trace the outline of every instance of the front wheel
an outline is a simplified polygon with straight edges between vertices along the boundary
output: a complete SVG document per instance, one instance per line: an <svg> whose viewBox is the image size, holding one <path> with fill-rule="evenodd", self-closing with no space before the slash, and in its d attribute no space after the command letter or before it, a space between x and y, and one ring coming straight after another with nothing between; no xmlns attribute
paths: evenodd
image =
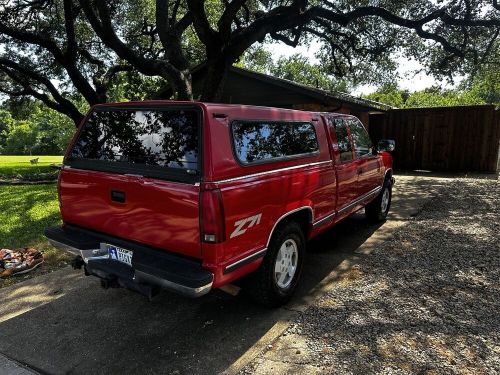
<svg viewBox="0 0 500 375"><path fill-rule="evenodd" d="M386 180L380 193L376 198L365 207L365 212L368 219L372 221L377 222L385 221L387 217L390 208L392 195L392 186L390 180Z"/></svg>
<svg viewBox="0 0 500 375"><path fill-rule="evenodd" d="M254 300L268 307L277 307L286 303L291 297L296 288L301 273L305 251L305 240L304 235L299 225L294 222L289 222L277 229L272 238L267 252L259 269L250 275L246 283L246 290Z"/></svg>

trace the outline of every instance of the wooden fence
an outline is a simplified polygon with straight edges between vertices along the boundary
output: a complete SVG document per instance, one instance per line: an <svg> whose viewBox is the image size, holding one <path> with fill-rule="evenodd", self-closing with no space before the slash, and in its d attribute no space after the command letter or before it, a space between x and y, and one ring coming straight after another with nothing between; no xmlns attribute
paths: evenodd
<svg viewBox="0 0 500 375"><path fill-rule="evenodd" d="M498 172L499 165L500 129L500 110L495 110L495 106L484 106L467 106L432 108L391 110L383 114L376 114L370 115L369 124L369 131L374 142L383 139L394 139L396 143L396 149L394 153L394 168L408 170L418 169L436 171Z"/></svg>

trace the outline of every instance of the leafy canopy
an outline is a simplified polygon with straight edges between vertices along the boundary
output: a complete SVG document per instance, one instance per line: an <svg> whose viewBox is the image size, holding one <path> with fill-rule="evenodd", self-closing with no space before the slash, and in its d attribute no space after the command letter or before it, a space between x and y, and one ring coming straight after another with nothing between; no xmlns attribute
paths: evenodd
<svg viewBox="0 0 500 375"><path fill-rule="evenodd" d="M111 100L150 97L158 87L168 83L178 99L193 100L191 68L202 61L207 65L207 73L199 98L208 101L219 99L228 67L237 61L253 46L269 41L295 46L308 43L313 38L321 43L320 57L322 73L299 59L277 62L276 73L284 75L302 70L305 81L328 87L329 83L323 80L323 74L356 83L377 83L389 81L395 69L394 55L400 54L420 61L428 72L436 77L473 76L479 72L481 66L495 64L499 49L500 7L497 0L332 0L289 0L283 1L251 0L0 0L0 91L11 97L32 97L54 110L64 114L77 123L83 118L82 101L86 106ZM294 73L291 77L301 77Z"/></svg>

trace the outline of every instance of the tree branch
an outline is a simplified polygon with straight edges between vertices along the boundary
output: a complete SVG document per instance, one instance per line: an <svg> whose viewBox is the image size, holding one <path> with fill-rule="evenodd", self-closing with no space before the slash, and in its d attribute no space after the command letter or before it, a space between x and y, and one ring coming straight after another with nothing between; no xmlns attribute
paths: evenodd
<svg viewBox="0 0 500 375"><path fill-rule="evenodd" d="M230 36L231 30L231 26L239 11L243 6L246 2L246 0L233 0L227 4L223 13L218 22L218 29L220 34Z"/></svg>
<svg viewBox="0 0 500 375"><path fill-rule="evenodd" d="M138 55L131 49L122 42L116 34L113 28L110 16L105 2L101 1L97 1L96 7L97 5L98 15L94 10L90 0L80 0L80 3L85 14L95 32L104 43L107 46L117 53L118 56L123 59L128 61L135 66L142 72L147 75L160 75L161 71L157 64L153 63L149 60Z"/></svg>
<svg viewBox="0 0 500 375"><path fill-rule="evenodd" d="M212 29L209 23L204 7L204 0L187 0L188 9L192 15L193 21L193 25L198 36L203 44L209 48L215 44L218 37L218 33Z"/></svg>
<svg viewBox="0 0 500 375"><path fill-rule="evenodd" d="M276 32L271 32L270 34L271 38L282 42L290 46L295 48L298 44L301 36L301 32L304 28L302 26L293 30L292 33L295 39L291 39L284 35L280 34Z"/></svg>
<svg viewBox="0 0 500 375"><path fill-rule="evenodd" d="M69 59L75 61L77 57L78 46L77 44L74 26L73 0L64 0L64 13L65 25L67 40L67 44L65 56Z"/></svg>
<svg viewBox="0 0 500 375"><path fill-rule="evenodd" d="M166 72L171 73L176 70L171 64L161 61L148 59L138 55L124 43L120 39L116 34L112 24L111 18L107 7L104 1L96 1L98 14L94 10L90 0L79 0L84 12L92 27L101 40L110 48L117 53L120 58L129 62L137 68L142 73L146 75L152 76L156 75L163 76Z"/></svg>
<svg viewBox="0 0 500 375"><path fill-rule="evenodd" d="M0 70L3 72L17 84L24 88L23 90L16 93L17 96L24 95L30 95L41 101L49 107L68 116L78 125L84 117L73 104L61 96L49 80L37 73L29 71L18 64L6 59L0 58ZM52 100L48 95L36 91L29 83L29 81L15 73L17 72L26 75L45 86L52 95L55 100ZM1 90L5 92L7 90L3 89Z"/></svg>
<svg viewBox="0 0 500 375"><path fill-rule="evenodd" d="M164 48L168 48L167 33L170 27L169 8L169 0L156 0L156 29L160 40Z"/></svg>
<svg viewBox="0 0 500 375"><path fill-rule="evenodd" d="M76 65L76 62L69 59L67 57L54 41L44 37L18 29L15 29L0 21L0 32L16 40L39 46L51 53L54 58L67 72L74 85L87 101L91 105L99 102L99 99L95 91L80 71Z"/></svg>
<svg viewBox="0 0 500 375"><path fill-rule="evenodd" d="M371 6L357 8L349 13L337 13L327 9L318 7L314 7L309 10L311 19L319 18L337 23L343 26L346 26L359 19L369 17L378 17L395 25L414 30L421 38L435 41L442 45L443 49L452 54L458 56L463 57L463 52L449 43L450 42L440 35L423 30L424 25L434 20L439 18L445 13L445 9L439 9L432 12L426 16L418 20L412 20L400 17L390 12L383 8Z"/></svg>
<svg viewBox="0 0 500 375"><path fill-rule="evenodd" d="M134 70L134 68L132 65L120 64L122 65L117 65L113 66L110 68L108 70L104 75L103 81L105 82L108 87L111 81L118 73L123 72L129 72Z"/></svg>
<svg viewBox="0 0 500 375"><path fill-rule="evenodd" d="M105 66L104 61L103 61L93 56L88 50L83 48L79 48L78 51L79 55L89 62L90 63L99 67Z"/></svg>
<svg viewBox="0 0 500 375"><path fill-rule="evenodd" d="M172 12L171 19L170 17L170 22L171 24L175 24L176 21L179 8L182 2L182 0L177 0L174 5Z"/></svg>

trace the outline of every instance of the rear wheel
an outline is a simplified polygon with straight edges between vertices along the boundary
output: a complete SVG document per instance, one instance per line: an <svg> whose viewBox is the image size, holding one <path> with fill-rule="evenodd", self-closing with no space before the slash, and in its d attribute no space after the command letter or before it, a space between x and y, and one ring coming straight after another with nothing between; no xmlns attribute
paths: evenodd
<svg viewBox="0 0 500 375"><path fill-rule="evenodd" d="M392 187L391 183L389 179L387 179L384 184L382 190L375 200L369 203L365 208L365 212L368 219L375 222L385 221L390 208L392 195Z"/></svg>
<svg viewBox="0 0 500 375"><path fill-rule="evenodd" d="M304 235L299 225L295 222L288 222L277 229L272 238L267 252L259 269L249 276L246 283L245 288L252 298L258 302L269 307L277 307L282 305L288 301L291 297L296 288L301 273L305 251L305 240Z"/></svg>

